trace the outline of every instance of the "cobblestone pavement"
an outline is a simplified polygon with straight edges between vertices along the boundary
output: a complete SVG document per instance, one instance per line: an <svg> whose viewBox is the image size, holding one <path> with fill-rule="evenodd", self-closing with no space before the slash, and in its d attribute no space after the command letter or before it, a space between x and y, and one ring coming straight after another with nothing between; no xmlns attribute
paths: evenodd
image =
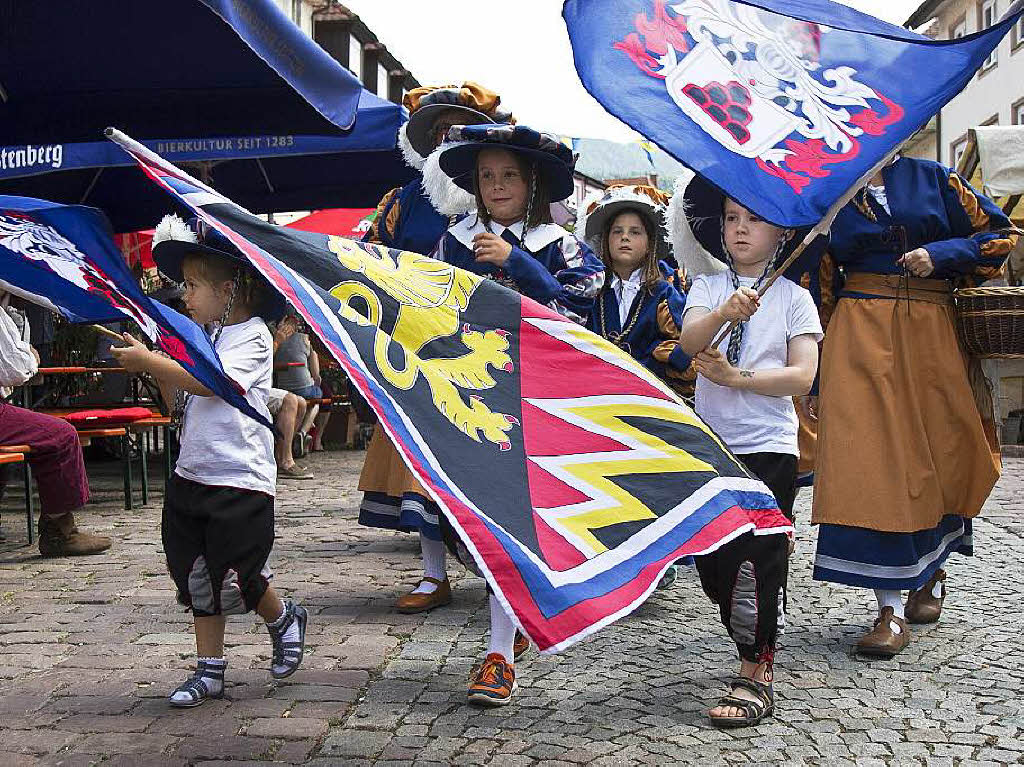
<svg viewBox="0 0 1024 767"><path fill-rule="evenodd" d="M398 616L390 605L416 579L418 556L415 539L355 525L360 453L340 452L314 456L315 482L284 482L279 493L275 584L311 609L308 654L302 670L285 683L270 681L268 636L252 615L231 620L227 698L190 711L168 710L164 697L183 679L194 654L189 616L174 605L159 543L159 500L136 512L121 511L116 477L94 481L95 500L80 517L87 529L112 535L116 546L106 555L75 560L42 560L25 544L23 519L13 513L18 487L9 490L3 525L11 541L0 545L0 765L176 765L238 763L592 764L761 762L946 764L1024 762L1024 671L1020 640L1024 627L1020 605L1024 563L1024 461L1011 458L976 530L977 557L949 562L950 590L941 624L914 629L914 643L895 662L862 661L850 656L851 645L869 624L873 599L867 592L830 587L810 580L813 539L804 527L791 572L791 619L777 663L778 716L756 730L718 731L708 726L702 712L721 692L735 661L725 634L694 576L683 576L673 589L657 593L637 612L560 656L529 656L517 666L521 687L511 707L480 711L464 704L468 673L482 656L487 617L484 584L478 577L460 576L452 606L421 616ZM809 496L804 490L797 508L806 521Z"/></svg>

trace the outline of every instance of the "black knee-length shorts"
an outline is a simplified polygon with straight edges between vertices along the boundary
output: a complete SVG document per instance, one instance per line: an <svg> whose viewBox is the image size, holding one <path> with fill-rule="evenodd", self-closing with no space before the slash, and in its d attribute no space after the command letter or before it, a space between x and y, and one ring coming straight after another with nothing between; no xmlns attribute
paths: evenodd
<svg viewBox="0 0 1024 767"><path fill-rule="evenodd" d="M254 610L268 588L271 572L267 564L274 540L274 498L264 493L223 486L203 485L173 474L167 486L162 517L162 539L169 571L177 589L179 603L191 608L195 616L241 614Z"/></svg>

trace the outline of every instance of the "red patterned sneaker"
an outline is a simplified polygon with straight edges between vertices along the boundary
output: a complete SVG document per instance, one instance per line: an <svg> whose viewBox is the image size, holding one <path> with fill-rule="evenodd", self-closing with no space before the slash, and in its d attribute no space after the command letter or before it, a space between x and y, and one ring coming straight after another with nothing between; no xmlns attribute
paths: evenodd
<svg viewBox="0 0 1024 767"><path fill-rule="evenodd" d="M503 656L497 653L492 653L487 655L474 681L470 686L468 692L468 701L473 704L484 706L502 706L510 702L513 693L516 689L515 674L513 666L506 661Z"/></svg>

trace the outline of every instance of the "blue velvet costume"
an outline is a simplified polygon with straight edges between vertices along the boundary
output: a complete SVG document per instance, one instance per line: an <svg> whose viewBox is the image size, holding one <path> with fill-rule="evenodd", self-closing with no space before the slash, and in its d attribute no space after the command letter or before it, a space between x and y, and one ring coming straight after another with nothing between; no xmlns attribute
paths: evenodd
<svg viewBox="0 0 1024 767"><path fill-rule="evenodd" d="M430 254L447 229L450 223L449 217L436 211L422 188L422 177L418 176L404 186L389 191L378 205L376 217L370 229L363 237L364 241L382 244L390 248Z"/></svg>
<svg viewBox="0 0 1024 767"><path fill-rule="evenodd" d="M476 262L471 238L488 230L475 214L470 214L451 227L439 243L434 257L473 273L493 278L534 300L581 324L585 324L594 307L595 299L604 282L604 266L588 246L573 235L555 224L542 224L527 231L525 247L521 240L522 222L505 227L492 221L489 231L500 236L512 245L512 251L504 267L500 269L492 264Z"/></svg>
<svg viewBox="0 0 1024 767"><path fill-rule="evenodd" d="M616 344L660 378L685 393L692 393L694 375L690 370L691 358L683 352L678 343L679 330L685 306L685 296L665 279L660 279L650 289L641 289L631 307L625 323L627 329L624 335L620 320L618 296L610 286L606 286L598 298L598 303L587 323L587 328Z"/></svg>

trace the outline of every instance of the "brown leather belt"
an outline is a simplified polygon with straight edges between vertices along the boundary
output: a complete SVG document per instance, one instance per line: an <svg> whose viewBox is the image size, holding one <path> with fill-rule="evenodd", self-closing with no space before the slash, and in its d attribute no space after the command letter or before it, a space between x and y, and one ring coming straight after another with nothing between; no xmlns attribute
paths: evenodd
<svg viewBox="0 0 1024 767"><path fill-rule="evenodd" d="M953 287L950 281L946 280L863 273L852 273L847 276L843 290L844 296L847 292L864 294L885 298L904 299L927 302L947 306L953 306Z"/></svg>

